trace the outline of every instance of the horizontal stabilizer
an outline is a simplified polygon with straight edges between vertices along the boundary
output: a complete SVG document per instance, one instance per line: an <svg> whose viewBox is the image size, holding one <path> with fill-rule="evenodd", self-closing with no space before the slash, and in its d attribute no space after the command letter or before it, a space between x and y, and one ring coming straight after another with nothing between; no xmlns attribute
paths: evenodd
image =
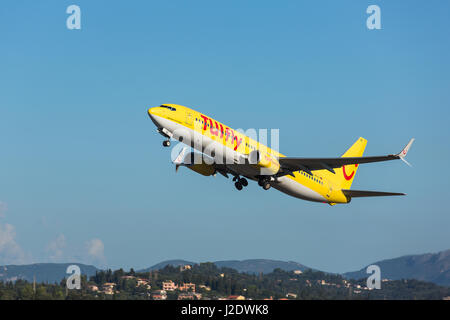
<svg viewBox="0 0 450 320"><path fill-rule="evenodd" d="M376 191L352 190L342 189L342 192L347 196L352 198L355 197L365 197L384 196L400 196L407 195L404 193L382 192Z"/></svg>

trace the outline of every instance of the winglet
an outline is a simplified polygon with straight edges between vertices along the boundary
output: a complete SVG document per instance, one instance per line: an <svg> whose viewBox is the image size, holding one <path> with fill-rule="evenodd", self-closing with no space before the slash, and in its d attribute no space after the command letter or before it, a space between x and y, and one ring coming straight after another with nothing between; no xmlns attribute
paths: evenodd
<svg viewBox="0 0 450 320"><path fill-rule="evenodd" d="M408 165L411 166L411 164L407 162L405 158L411 146L415 139L413 137L403 149L401 152L396 155L404 162Z"/></svg>

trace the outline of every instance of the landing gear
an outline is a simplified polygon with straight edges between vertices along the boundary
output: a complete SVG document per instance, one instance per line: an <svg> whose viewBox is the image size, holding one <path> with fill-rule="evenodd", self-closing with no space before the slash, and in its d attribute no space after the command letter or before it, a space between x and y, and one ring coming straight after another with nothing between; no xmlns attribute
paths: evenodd
<svg viewBox="0 0 450 320"><path fill-rule="evenodd" d="M244 178L239 178L239 176L235 176L233 179L234 182L235 180L235 186L237 190L242 190L244 186L245 187L248 186L248 181Z"/></svg>
<svg viewBox="0 0 450 320"><path fill-rule="evenodd" d="M163 146L165 147L169 147L171 144L170 140L166 140L164 141L163 142Z"/></svg>
<svg viewBox="0 0 450 320"><path fill-rule="evenodd" d="M258 185L262 187L265 190L267 190L271 188L271 186L269 180L265 179L259 179L258 181Z"/></svg>

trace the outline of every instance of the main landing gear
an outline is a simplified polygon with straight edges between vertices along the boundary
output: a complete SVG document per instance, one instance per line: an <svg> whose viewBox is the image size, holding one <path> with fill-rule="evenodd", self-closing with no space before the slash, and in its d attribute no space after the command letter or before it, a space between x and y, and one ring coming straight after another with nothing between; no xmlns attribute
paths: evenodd
<svg viewBox="0 0 450 320"><path fill-rule="evenodd" d="M170 140L164 140L166 141L162 141L164 142L162 143L164 147L170 147L171 143Z"/></svg>
<svg viewBox="0 0 450 320"><path fill-rule="evenodd" d="M244 186L245 187L248 186L248 181L244 178L239 178L239 176L235 176L233 179L234 182L235 180L235 186L237 190L242 190Z"/></svg>
<svg viewBox="0 0 450 320"><path fill-rule="evenodd" d="M269 180L265 179L259 179L258 181L258 185L262 187L265 190L267 190L271 188L271 186Z"/></svg>

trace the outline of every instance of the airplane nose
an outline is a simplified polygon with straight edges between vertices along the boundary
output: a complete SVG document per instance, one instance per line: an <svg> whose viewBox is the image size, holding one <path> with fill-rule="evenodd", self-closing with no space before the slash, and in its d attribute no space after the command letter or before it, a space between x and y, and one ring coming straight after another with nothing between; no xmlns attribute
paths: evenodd
<svg viewBox="0 0 450 320"><path fill-rule="evenodd" d="M153 117L152 116L155 112L155 107L152 107L148 109L148 114L152 119Z"/></svg>
<svg viewBox="0 0 450 320"><path fill-rule="evenodd" d="M157 107L152 107L148 109L148 114L150 118L154 121L155 121L155 116L157 113Z"/></svg>
<svg viewBox="0 0 450 320"><path fill-rule="evenodd" d="M156 126L160 126L159 125L155 117L156 114L157 116L157 109L158 111L157 107L152 107L148 109L148 114L150 118Z"/></svg>

